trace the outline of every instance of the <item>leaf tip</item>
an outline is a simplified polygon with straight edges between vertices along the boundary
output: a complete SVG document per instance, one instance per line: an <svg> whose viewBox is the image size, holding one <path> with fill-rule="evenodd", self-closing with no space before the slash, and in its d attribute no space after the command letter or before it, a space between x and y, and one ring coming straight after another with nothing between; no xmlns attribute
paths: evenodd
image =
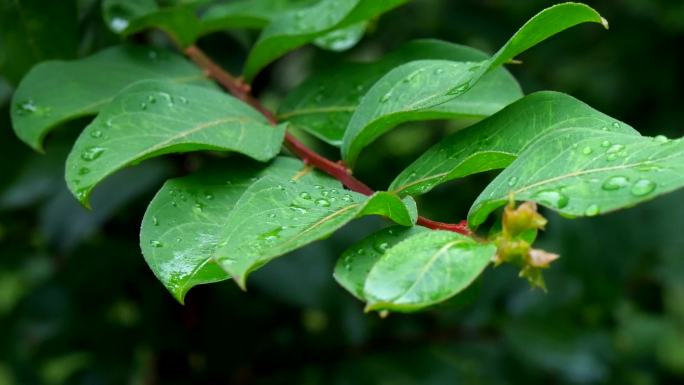
<svg viewBox="0 0 684 385"><path fill-rule="evenodd" d="M609 30L610 28L609 23L607 19L603 17L601 17L601 23L606 30Z"/></svg>

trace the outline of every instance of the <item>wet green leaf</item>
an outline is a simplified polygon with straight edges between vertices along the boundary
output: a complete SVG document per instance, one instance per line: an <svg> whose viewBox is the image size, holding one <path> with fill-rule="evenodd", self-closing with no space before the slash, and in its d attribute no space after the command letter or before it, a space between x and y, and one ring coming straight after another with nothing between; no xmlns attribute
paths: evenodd
<svg viewBox="0 0 684 385"><path fill-rule="evenodd" d="M157 277L181 304L187 292L196 285L221 281L229 278L228 274L216 264L212 258L220 235L228 222L228 215L242 195L256 178L269 175L291 178L304 168L303 162L290 158L278 158L267 165L247 161L237 162L222 162L211 167L188 176L167 181L154 198L149 205L141 225L140 246L146 261Z"/></svg>
<svg viewBox="0 0 684 385"><path fill-rule="evenodd" d="M138 46L119 46L104 50L84 59L66 62L60 61L50 61L39 64L30 71L22 81L13 96L11 113L13 129L20 139L35 149L41 150L43 139L49 132L64 122L78 117L94 115L104 106L123 88L137 81L148 79L162 79L178 83L190 83L215 88L212 82L208 81L200 70L179 56L166 51Z"/></svg>
<svg viewBox="0 0 684 385"><path fill-rule="evenodd" d="M518 154L540 136L554 130L559 130L570 127L578 127L638 134L633 128L610 117L567 95L554 92L539 92L527 96L487 119L447 137L427 151L399 175L392 183L389 190L403 194L417 195L425 193L438 185L454 179L477 173L505 167L515 160Z"/></svg>
<svg viewBox="0 0 684 385"><path fill-rule="evenodd" d="M492 211L506 203L510 194L518 201L533 201L568 216L594 216L633 206L684 186L684 140L669 140L664 137L651 138L617 132L596 130L578 127L571 127L547 134L530 146L484 190L474 203L469 214L469 224L474 227L482 223Z"/></svg>
<svg viewBox="0 0 684 385"><path fill-rule="evenodd" d="M403 240L411 237L416 234L429 230L425 227L417 226L409 227L393 226L377 232L365 238L346 250L338 260L334 272L334 277L338 283L356 297L361 300L365 301L364 286L369 273L372 268L387 250Z"/></svg>
<svg viewBox="0 0 684 385"><path fill-rule="evenodd" d="M326 183L312 184L306 181L277 178L268 176L261 179L252 185L241 198L229 215L223 232L220 236L220 244L215 254L216 261L243 287L249 274L274 258L329 235L355 218L368 215L379 215L384 216L404 226L411 226L416 220L417 215L415 203L411 198L402 200L395 195L380 191L369 197L356 193L343 190L340 183L332 179Z"/></svg>
<svg viewBox="0 0 684 385"><path fill-rule="evenodd" d="M446 300L452 297L472 283L490 262L496 251L496 246L489 244L482 244L469 237L452 232L442 231L415 231L404 239L393 245L386 239L391 236L389 232L382 232L371 241L380 243L377 248L385 251L376 261L368 273L363 288L363 297L367 302L366 310L407 312L419 310Z"/></svg>
<svg viewBox="0 0 684 385"><path fill-rule="evenodd" d="M408 0L363 1L365 0L322 0L316 4L298 11L286 13L272 21L264 30L249 55L245 65L244 76L247 82L251 82L261 69L284 54L294 49L311 42L335 30L342 29L373 18L406 2Z"/></svg>
<svg viewBox="0 0 684 385"><path fill-rule="evenodd" d="M285 130L285 126L272 127L264 116L244 103L224 93L200 87L153 80L136 83L128 87L115 97L83 132L76 142L66 162L66 175L68 187L82 203L87 204L88 197L94 186L108 176L120 169L163 154L204 150L235 151L261 161L269 160L279 153Z"/></svg>
<svg viewBox="0 0 684 385"><path fill-rule="evenodd" d="M433 112L430 108L447 102L469 92L478 81L488 72L515 58L520 53L553 35L580 23L591 22L601 23L607 26L606 21L595 11L586 5L574 3L566 3L550 7L536 15L529 21L494 55L490 59L478 62L456 62L441 60L422 60L407 63L394 69L377 82L373 86L364 96L358 108L354 113L345 132L342 148L343 158L352 165L363 148L387 131L399 124L408 121L440 118L442 116Z"/></svg>
<svg viewBox="0 0 684 385"><path fill-rule="evenodd" d="M467 61L484 60L487 56L482 52L472 48L443 41L426 39L413 41L373 63L346 63L312 77L288 95L279 110L279 117L333 145L341 145L345 130L362 97L373 85L379 79L394 67L413 60L424 59L440 59L456 61ZM523 96L519 86L510 73L501 67L487 74L476 84L471 92L432 109L435 114L447 118L454 118L459 116L478 117L489 116L517 99Z"/></svg>

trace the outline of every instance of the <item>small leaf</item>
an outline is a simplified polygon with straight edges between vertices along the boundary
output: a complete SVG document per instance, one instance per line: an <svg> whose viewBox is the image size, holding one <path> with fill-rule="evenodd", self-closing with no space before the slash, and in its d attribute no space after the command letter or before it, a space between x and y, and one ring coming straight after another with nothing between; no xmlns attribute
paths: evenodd
<svg viewBox="0 0 684 385"><path fill-rule="evenodd" d="M427 151L392 181L389 190L402 194L419 195L427 192L436 186L451 180L486 171L506 167L529 145L537 138L549 132L570 127L578 127L638 134L633 128L610 117L567 95L554 92L538 92L527 96L512 104L496 114L474 125L450 135ZM515 182L515 175L509 182Z"/></svg>
<svg viewBox="0 0 684 385"><path fill-rule="evenodd" d="M411 226L416 221L416 208L412 199L402 201L395 195L379 191L370 197L344 190L339 182L327 177L320 183L315 184L297 179L288 180L269 176L261 179L252 185L241 198L227 220L227 224L220 238L220 245L215 254L216 261L244 288L248 274L262 266L274 258L329 235L355 218L367 215L382 215L404 226Z"/></svg>
<svg viewBox="0 0 684 385"><path fill-rule="evenodd" d="M466 63L441 60L424 60L407 63L394 69L377 82L366 94L351 119L345 133L342 149L343 158L350 164L354 163L362 149L381 135L400 123L408 121L441 118L440 114L436 114L429 108L440 105L467 93L488 72L515 58L520 53L553 35L575 25L586 22L593 22L605 24L605 20L595 11L586 5L574 3L566 3L550 7L535 16L529 21L490 59L478 62Z"/></svg>
<svg viewBox="0 0 684 385"><path fill-rule="evenodd" d="M215 263L212 258L220 235L227 224L228 215L238 200L256 178L266 175L275 175L283 178L292 177L305 167L303 163L294 159L280 157L267 165L246 161L236 162L232 158L230 162L223 162L185 177L167 181L149 205L141 225L140 244L145 260L158 278L181 304L187 292L196 285L221 281L229 278L228 274Z"/></svg>
<svg viewBox="0 0 684 385"><path fill-rule="evenodd" d="M32 69L21 82L13 97L11 114L13 129L20 139L35 149L41 150L43 139L50 131L66 121L79 117L93 115L110 102L111 98L125 87L139 80L152 79L162 79L178 83L190 83L215 88L212 82L208 81L199 69L179 56L166 51L138 46L119 46L104 50L84 59L68 62L50 61L39 64Z"/></svg>
<svg viewBox="0 0 684 385"><path fill-rule="evenodd" d="M87 204L89 194L96 184L119 169L138 163L143 160L169 153L204 150L235 151L261 161L269 160L279 153L285 130L284 126L272 127L263 115L242 102L224 93L200 87L151 80L136 83L126 88L108 104L78 138L67 160L66 173L68 187L82 203Z"/></svg>
<svg viewBox="0 0 684 385"><path fill-rule="evenodd" d="M279 110L279 117L333 145L340 146L347 126L362 97L386 72L399 65L416 59L440 59L458 61L484 60L487 56L482 52L472 48L437 40L417 40L408 43L396 51L384 56L381 60L373 63L346 63L312 77L288 95ZM490 72L468 93L443 105L434 108L435 113L443 117L455 118L460 116L483 117L491 115L524 95L518 84L509 72L502 68Z"/></svg>
<svg viewBox="0 0 684 385"><path fill-rule="evenodd" d="M264 30L249 55L245 66L244 75L246 82L251 82L261 69L287 52L306 44L333 31L345 28L373 18L406 2L406 0L365 1L363 0L322 0L314 5L295 12L290 12L276 18Z"/></svg>
<svg viewBox="0 0 684 385"><path fill-rule="evenodd" d="M411 237L416 234L429 230L425 227L417 226L409 227L393 226L377 232L367 237L346 250L338 260L334 272L334 277L339 284L360 300L366 301L363 289L368 275L371 269L384 254L387 250L403 240Z"/></svg>
<svg viewBox="0 0 684 385"><path fill-rule="evenodd" d="M652 138L618 132L596 130L579 127L570 127L547 134L530 146L482 192L473 205L469 214L469 224L473 227L480 225L493 210L505 204L510 196L519 201L533 201L568 216L594 216L634 205L682 187L684 183L684 140L669 140L663 137ZM622 124L614 121L614 125Z"/></svg>
<svg viewBox="0 0 684 385"><path fill-rule="evenodd" d="M385 252L372 267L365 282L363 295L368 301L367 310L408 312L419 310L449 299L472 283L476 277L480 275L495 254L496 246L489 244L481 244L473 239L454 232L440 231L419 232L389 248Z"/></svg>

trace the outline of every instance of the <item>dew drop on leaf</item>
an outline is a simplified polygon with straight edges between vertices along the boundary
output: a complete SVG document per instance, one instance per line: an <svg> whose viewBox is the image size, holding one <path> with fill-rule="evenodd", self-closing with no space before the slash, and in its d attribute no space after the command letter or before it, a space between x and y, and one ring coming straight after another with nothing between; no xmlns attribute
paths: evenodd
<svg viewBox="0 0 684 385"><path fill-rule="evenodd" d="M306 200L310 200L312 199L311 195L307 192L301 192L299 195L299 197Z"/></svg>
<svg viewBox="0 0 684 385"><path fill-rule="evenodd" d="M588 216L595 216L599 214L600 213L600 209L598 205L595 204L589 205L585 211L585 215Z"/></svg>
<svg viewBox="0 0 684 385"><path fill-rule="evenodd" d="M608 191L613 191L621 189L629 184L629 178L622 176L614 176L607 179L602 185L602 189Z"/></svg>
<svg viewBox="0 0 684 385"><path fill-rule="evenodd" d="M81 158L86 161L92 161L100 157L105 150L104 148L95 146L94 147L90 147L85 150L81 153Z"/></svg>
<svg viewBox="0 0 684 385"><path fill-rule="evenodd" d="M151 246L155 248L160 248L164 245L159 241L155 240L151 240L150 243Z"/></svg>
<svg viewBox="0 0 684 385"><path fill-rule="evenodd" d="M610 141L606 140L605 140L601 143L601 147L606 148L610 147L611 145Z"/></svg>
<svg viewBox="0 0 684 385"><path fill-rule="evenodd" d="M543 204L549 205L558 209L561 209L567 206L569 201L569 198L558 190L545 190L538 192L535 196L536 199Z"/></svg>
<svg viewBox="0 0 684 385"><path fill-rule="evenodd" d="M102 136L102 131L97 129L90 132L90 137L95 138L93 139L101 138Z"/></svg>
<svg viewBox="0 0 684 385"><path fill-rule="evenodd" d="M663 135L659 135L655 137L654 136L654 141L660 143L666 143L670 141L670 139Z"/></svg>
<svg viewBox="0 0 684 385"><path fill-rule="evenodd" d="M587 146L582 149L582 154L586 155L590 155L593 151L593 149L591 147Z"/></svg>
<svg viewBox="0 0 684 385"><path fill-rule="evenodd" d="M331 204L329 200L325 199L319 199L315 201L316 205L323 207L329 207Z"/></svg>
<svg viewBox="0 0 684 385"><path fill-rule="evenodd" d="M646 179L641 179L634 183L631 189L632 194L639 197L647 195L651 193L655 190L656 186L654 182L650 180Z"/></svg>
<svg viewBox="0 0 684 385"><path fill-rule="evenodd" d="M624 149L624 145L618 144L614 144L608 148L606 152L606 153L610 154L617 153L623 150Z"/></svg>

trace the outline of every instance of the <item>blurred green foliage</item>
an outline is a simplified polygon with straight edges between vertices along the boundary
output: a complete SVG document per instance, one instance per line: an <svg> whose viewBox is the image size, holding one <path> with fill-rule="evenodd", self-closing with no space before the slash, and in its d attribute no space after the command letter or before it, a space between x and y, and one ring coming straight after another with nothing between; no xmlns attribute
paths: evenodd
<svg viewBox="0 0 684 385"><path fill-rule="evenodd" d="M600 218L571 221L551 216L547 231L540 236L541 246L563 256L547 274L548 294L533 290L508 267L489 269L478 283L449 303L424 313L409 315L394 314L384 320L362 313L362 306L335 284L331 277L335 257L350 243L384 224L378 220L361 220L332 237L276 261L256 274L247 294L231 283L200 287L189 294L184 307L175 302L148 269L137 246L139 225L145 206L166 177L184 174L203 161L202 155L179 156L144 164L120 174L94 195L96 211L86 212L68 195L62 174L68 144L85 122L73 122L49 139L46 155L34 154L14 137L9 126L8 100L14 86L31 65L43 59L81 57L118 41L102 24L99 1L0 1L0 154L0 385L8 384L343 384L602 384L639 385L684 383L684 237L684 193L679 192L640 207ZM679 0L602 0L589 3L611 21L611 31L578 27L522 55L523 65L510 66L527 93L548 88L568 93L646 133L682 137L684 117L684 3ZM493 52L525 19L553 2L540 0L416 0L378 20L370 35L351 53L330 53L308 46L278 62L253 86L269 104L276 105L283 95L310 73L350 55L357 58L376 57L416 37L442 38ZM375 143L359 166L358 175L380 189L423 150L447 132L459 127L449 121L405 125ZM491 174L440 187L418 202L429 217L451 221L462 217ZM239 68L253 33L230 33L206 36L199 44L230 68ZM17 3L35 10L32 23L17 26ZM146 37L159 45L166 42L154 33Z"/></svg>

